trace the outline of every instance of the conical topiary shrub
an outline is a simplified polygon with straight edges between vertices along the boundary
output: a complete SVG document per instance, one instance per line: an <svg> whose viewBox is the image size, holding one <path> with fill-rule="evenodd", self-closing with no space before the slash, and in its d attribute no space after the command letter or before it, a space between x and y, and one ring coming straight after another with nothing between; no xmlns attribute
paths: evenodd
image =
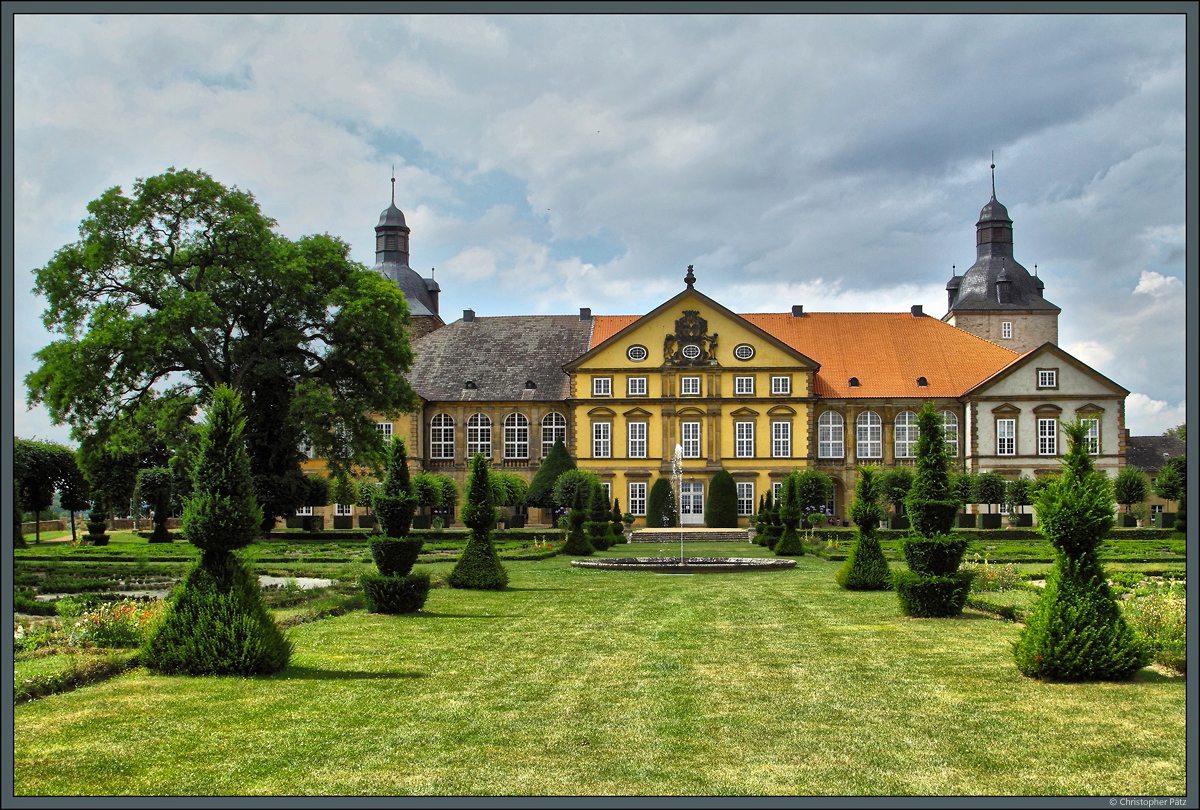
<svg viewBox="0 0 1200 810"><path fill-rule="evenodd" d="M850 517L858 527L857 536L846 560L835 575L835 583L848 590L886 590L891 587L890 570L879 543L876 530L882 517L882 511L878 501L877 476L874 468L859 468L854 501L850 505Z"/></svg>
<svg viewBox="0 0 1200 810"><path fill-rule="evenodd" d="M492 488L488 479L489 473L487 461L481 453L477 453L472 460L466 502L462 514L463 523L471 530L470 538L459 560L446 580L448 584L455 588L490 590L501 590L507 585L508 577L491 540L491 531L496 522L496 510Z"/></svg>
<svg viewBox="0 0 1200 810"><path fill-rule="evenodd" d="M614 541L609 520L608 500L599 481L595 481L592 485L587 508L587 519L583 526L592 547L600 552L612 546Z"/></svg>
<svg viewBox="0 0 1200 810"><path fill-rule="evenodd" d="M773 549L777 556L801 556L805 553L797 529L803 515L798 493L799 479L795 470L784 477L777 506L778 517L783 526L782 532Z"/></svg>
<svg viewBox="0 0 1200 810"><path fill-rule="evenodd" d="M405 444L400 437L392 437L385 477L373 499L377 514L383 527L384 536L370 541L370 551L380 574L362 574L360 580L368 610L375 613L404 614L420 610L427 599L430 588L430 575L424 572L411 573L423 543L421 539L407 537L417 503L408 469Z"/></svg>
<svg viewBox="0 0 1200 810"><path fill-rule="evenodd" d="M173 594L160 623L139 652L139 660L151 671L174 674L252 675L273 673L284 667L290 658L291 645L264 606L257 580L234 552L256 539L263 514L255 501L249 463L242 437L245 422L238 396L225 385L214 389L193 471L193 496L184 504L183 536L201 551L200 559Z"/></svg>
<svg viewBox="0 0 1200 810"><path fill-rule="evenodd" d="M556 481L554 488L554 501L559 507L568 509L568 534L562 550L563 554L574 556L589 556L595 553L596 549L589 540L584 528L587 519L586 508L589 502L593 483L597 483L594 474L578 469L573 469L562 473Z"/></svg>
<svg viewBox="0 0 1200 810"><path fill-rule="evenodd" d="M1071 447L1064 459L1064 472L1040 491L1035 503L1039 531L1054 545L1057 559L1043 590L1014 647L1015 662L1022 673L1032 677L1071 681L1127 679L1151 661L1151 649L1127 623L1108 585L1096 552L1100 543L1113 524L1115 503L1109 478L1095 471L1086 450L1087 427L1079 422L1062 426Z"/></svg>
<svg viewBox="0 0 1200 810"><path fill-rule="evenodd" d="M892 581L905 615L931 618L955 616L961 613L970 588L971 573L958 571L967 543L967 538L950 533L960 501L952 490L948 469L949 457L945 442L941 416L930 402L926 402L917 415L918 430L916 471L904 502L913 532L903 541L902 550L910 570L893 574Z"/></svg>

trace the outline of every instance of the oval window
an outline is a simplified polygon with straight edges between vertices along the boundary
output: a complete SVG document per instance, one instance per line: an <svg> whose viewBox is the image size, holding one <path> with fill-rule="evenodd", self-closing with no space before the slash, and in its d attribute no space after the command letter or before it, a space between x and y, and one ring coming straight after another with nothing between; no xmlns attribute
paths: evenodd
<svg viewBox="0 0 1200 810"><path fill-rule="evenodd" d="M648 355L647 349L641 345L632 345L627 351L627 356L631 361L638 362L644 361Z"/></svg>
<svg viewBox="0 0 1200 810"><path fill-rule="evenodd" d="M683 346L681 351L683 356L688 359L695 359L699 357L701 353L700 347L694 344L687 344Z"/></svg>
<svg viewBox="0 0 1200 810"><path fill-rule="evenodd" d="M734 348L734 356L740 360L748 360L754 357L754 348L748 344L740 344Z"/></svg>

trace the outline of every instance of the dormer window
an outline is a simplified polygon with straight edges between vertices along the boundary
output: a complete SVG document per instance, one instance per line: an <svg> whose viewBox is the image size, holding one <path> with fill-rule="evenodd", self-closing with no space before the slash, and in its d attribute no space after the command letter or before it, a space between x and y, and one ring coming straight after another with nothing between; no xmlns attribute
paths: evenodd
<svg viewBox="0 0 1200 810"><path fill-rule="evenodd" d="M476 390L478 385L472 380L467 380L464 384L463 388L467 390Z"/></svg>
<svg viewBox="0 0 1200 810"><path fill-rule="evenodd" d="M855 388L860 386L859 378L855 377L850 377L848 381L848 387Z"/></svg>
<svg viewBox="0 0 1200 810"><path fill-rule="evenodd" d="M928 387L927 377L921 376L916 379L916 385L919 387Z"/></svg>
<svg viewBox="0 0 1200 810"><path fill-rule="evenodd" d="M524 387L527 390L536 390L537 386L532 380L526 380Z"/></svg>

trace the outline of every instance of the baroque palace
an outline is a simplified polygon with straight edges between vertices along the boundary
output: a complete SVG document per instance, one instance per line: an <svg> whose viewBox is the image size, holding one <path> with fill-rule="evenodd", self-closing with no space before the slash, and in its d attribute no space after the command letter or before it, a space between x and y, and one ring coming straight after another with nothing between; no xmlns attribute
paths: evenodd
<svg viewBox="0 0 1200 810"><path fill-rule="evenodd" d="M699 291L690 266L681 292L645 315L601 315L582 308L577 315L480 316L470 310L449 324L438 313L439 286L408 267L409 227L393 201L376 226L377 272L397 283L409 302L416 358L410 377L420 408L394 422L376 420L380 431L405 437L413 469L450 473L462 484L471 456L480 451L497 466L532 476L556 439L562 439L579 466L595 472L640 526L650 486L657 477L670 476L676 447L682 448L682 522L702 525L708 480L722 468L736 480L740 516L756 512L758 498L794 468L814 468L832 477L836 492L827 509L844 520L859 465L890 467L915 463L915 411L928 399L939 409L960 469L1031 477L1055 470L1066 447L1058 422L1088 419L1097 466L1113 477L1125 458L1124 389L1057 346L1059 308L1044 298L1042 281L1014 260L1012 221L993 193L976 223L976 261L947 283L948 312L941 320L924 314L920 305L900 313L808 313L798 304L788 312L736 314ZM308 471L321 470L320 460L310 460ZM330 506L345 515L354 507Z"/></svg>

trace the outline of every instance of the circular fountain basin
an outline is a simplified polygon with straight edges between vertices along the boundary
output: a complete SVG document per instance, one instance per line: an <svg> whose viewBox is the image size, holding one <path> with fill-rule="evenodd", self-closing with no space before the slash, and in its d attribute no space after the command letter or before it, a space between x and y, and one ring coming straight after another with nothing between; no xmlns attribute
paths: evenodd
<svg viewBox="0 0 1200 810"><path fill-rule="evenodd" d="M687 557L682 560L678 557L627 557L603 559L579 559L570 561L572 566L597 570L648 571L660 573L688 574L699 573L725 573L780 570L795 567L795 559L779 558L739 558Z"/></svg>

